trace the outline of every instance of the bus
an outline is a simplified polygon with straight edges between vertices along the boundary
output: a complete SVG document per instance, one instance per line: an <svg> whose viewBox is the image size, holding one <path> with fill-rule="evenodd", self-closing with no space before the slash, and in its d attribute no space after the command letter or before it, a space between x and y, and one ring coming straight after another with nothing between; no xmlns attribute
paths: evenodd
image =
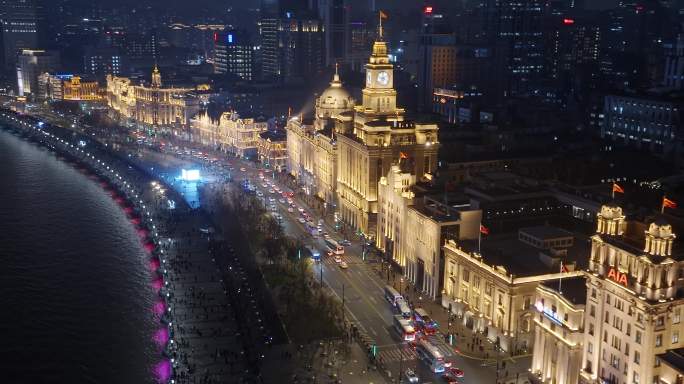
<svg viewBox="0 0 684 384"><path fill-rule="evenodd" d="M385 297L388 302L392 304L393 308L396 304L397 300L402 299L402 296L390 285L386 285L384 289Z"/></svg>
<svg viewBox="0 0 684 384"><path fill-rule="evenodd" d="M420 308L414 308L414 320L416 324L420 326L421 330L424 334L429 335L435 334L438 328L438 323L430 318L428 314L424 309Z"/></svg>
<svg viewBox="0 0 684 384"><path fill-rule="evenodd" d="M403 341L415 341L416 337L414 328L411 324L410 321L404 318L400 315L396 315L395 314L393 324L394 329L399 335Z"/></svg>
<svg viewBox="0 0 684 384"><path fill-rule="evenodd" d="M445 363L443 354L433 345L426 340L422 339L418 344L416 348L416 352L419 359L423 361L430 369L432 371L436 373L442 373L445 371L445 367L451 364Z"/></svg>
<svg viewBox="0 0 684 384"><path fill-rule="evenodd" d="M311 259L315 262L320 261L320 252L316 249L314 247L308 246L306 247L309 252L311 256Z"/></svg>
<svg viewBox="0 0 684 384"><path fill-rule="evenodd" d="M344 247L340 245L334 240L331 238L326 238L325 241L326 246L336 255L340 255L344 254Z"/></svg>
<svg viewBox="0 0 684 384"><path fill-rule="evenodd" d="M397 299L396 302L396 308L399 313L405 318L410 319L411 317L412 312L409 305L408 304L404 299L402 296L401 298Z"/></svg>

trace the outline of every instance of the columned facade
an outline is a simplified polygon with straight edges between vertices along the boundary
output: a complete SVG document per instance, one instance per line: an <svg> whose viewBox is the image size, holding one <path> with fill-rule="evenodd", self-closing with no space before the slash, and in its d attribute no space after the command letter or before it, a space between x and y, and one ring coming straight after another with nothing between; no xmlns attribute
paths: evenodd
<svg viewBox="0 0 684 384"><path fill-rule="evenodd" d="M370 238L375 238L377 225L378 201L378 181L390 171L392 165L397 163L398 159L405 159L410 170L420 181L432 173L437 165L437 154L438 144L436 124L424 124L404 119L404 109L396 107L396 91L393 87L393 66L389 60L387 43L381 40L374 42L372 54L366 67L366 86L362 92L362 104L355 106L352 114L342 114L335 127L338 134L338 153L337 192L339 199L340 214L343 220Z"/></svg>

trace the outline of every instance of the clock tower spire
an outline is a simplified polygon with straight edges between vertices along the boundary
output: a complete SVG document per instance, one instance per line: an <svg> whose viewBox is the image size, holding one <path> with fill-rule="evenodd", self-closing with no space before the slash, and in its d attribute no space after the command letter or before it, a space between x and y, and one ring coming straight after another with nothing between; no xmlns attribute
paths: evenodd
<svg viewBox="0 0 684 384"><path fill-rule="evenodd" d="M393 65L390 63L387 44L383 39L383 35L382 20L384 15L381 14L378 31L378 39L374 42L371 55L368 62L365 66L366 70L366 82L365 87L362 92L362 105L358 107L367 113L372 111L372 113L383 115L397 115L396 100L396 91L393 87Z"/></svg>

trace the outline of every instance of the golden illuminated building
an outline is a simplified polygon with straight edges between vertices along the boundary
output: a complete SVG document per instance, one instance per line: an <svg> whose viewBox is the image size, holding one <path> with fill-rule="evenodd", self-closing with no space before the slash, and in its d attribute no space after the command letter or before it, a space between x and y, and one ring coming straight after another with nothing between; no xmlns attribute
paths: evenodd
<svg viewBox="0 0 684 384"><path fill-rule="evenodd" d="M288 156L287 149L287 140L285 132L281 131L269 131L271 130L260 133L258 141L257 148L259 161L265 166L276 171L282 171L286 169Z"/></svg>
<svg viewBox="0 0 684 384"><path fill-rule="evenodd" d="M337 136L334 130L335 122L340 114L351 112L355 101L343 87L337 70L330 85L317 99L315 106L315 119L307 123L301 116L291 118L287 125L288 170L298 181L307 192L318 197L328 203L334 203L336 197L337 175Z"/></svg>
<svg viewBox="0 0 684 384"><path fill-rule="evenodd" d="M389 61L387 43L382 41L382 37L374 43L369 61L366 65L366 84L362 92L362 103L355 106L353 111L341 113L337 118L336 127L338 152L337 161L337 190L339 209L342 219L367 236L375 237L378 208L378 183L383 176L387 175L393 165L401 158L405 158L412 174L419 180L429 178L437 165L437 152L438 148L437 125L432 123L421 123L404 118L404 109L396 107L397 93L393 86L393 66Z"/></svg>
<svg viewBox="0 0 684 384"><path fill-rule="evenodd" d="M156 66L153 70L150 85L134 85L130 78L107 75L107 100L109 107L120 116L138 123L158 127L178 128L187 126L193 116L199 112L200 104L194 88L162 87L161 74Z"/></svg>
<svg viewBox="0 0 684 384"><path fill-rule="evenodd" d="M57 100L84 101L95 101L102 99L97 81L84 81L80 76L62 75L56 75L47 73L43 73L38 78L39 97L44 99Z"/></svg>
<svg viewBox="0 0 684 384"><path fill-rule="evenodd" d="M596 234L592 236L584 321L585 339L580 382L591 383L613 382L618 383L682 383L682 374L677 369L676 356L681 354L683 332L682 313L684 309L684 282L682 278L684 267L683 255L674 248L675 235L670 224L659 217L647 225L640 222L627 220L620 207L613 205L602 206L598 219Z"/></svg>
<svg viewBox="0 0 684 384"><path fill-rule="evenodd" d="M192 140L235 155L244 158L256 158L260 138L260 134L266 131L268 127L267 122L258 121L252 118L242 118L235 112L223 112L218 120L212 119L207 113L200 113L191 120L190 129Z"/></svg>
<svg viewBox="0 0 684 384"><path fill-rule="evenodd" d="M575 270L576 260L584 255L583 243L574 241L572 234L554 227L540 226L519 229L517 234L505 233L488 237L485 243L487 247L480 250L478 242L448 240L444 246L445 263L444 270L444 290L442 294L442 305L451 310L466 327L483 334L493 342L498 341L503 351L518 352L531 350L535 339L534 320L539 316L534 305L538 286L542 283L584 275L581 271Z"/></svg>
<svg viewBox="0 0 684 384"><path fill-rule="evenodd" d="M546 281L537 287L535 305L539 315L534 319L535 327L535 334L531 372L538 380L544 383L563 384L576 384L579 380L579 372L582 366L582 358L584 343L584 319L586 296L586 277L577 277Z"/></svg>
<svg viewBox="0 0 684 384"><path fill-rule="evenodd" d="M399 165L393 165L387 175L381 178L378 187L378 213L376 246L401 267L406 278L429 297L435 300L441 293L441 277L443 273L441 261L443 253L442 247L447 240L477 239L481 215L481 211L464 207L454 208L428 197L416 198L413 189L416 179L410 172L403 171L401 166L407 166L407 160L402 160Z"/></svg>

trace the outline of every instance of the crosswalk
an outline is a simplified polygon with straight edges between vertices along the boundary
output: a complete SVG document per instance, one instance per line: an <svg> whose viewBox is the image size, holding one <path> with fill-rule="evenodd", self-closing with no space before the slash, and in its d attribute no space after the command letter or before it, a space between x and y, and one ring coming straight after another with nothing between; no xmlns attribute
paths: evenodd
<svg viewBox="0 0 684 384"><path fill-rule="evenodd" d="M383 346L378 354L384 363L390 363L400 361L403 356L403 361L409 361L417 359L417 354L413 347L406 345L401 345L398 344L394 345ZM443 354L444 358L448 360L456 355L454 351L441 337L441 335L428 336L428 341L434 346Z"/></svg>
<svg viewBox="0 0 684 384"><path fill-rule="evenodd" d="M383 349L379 352L379 357L385 364L402 360L405 361L409 361L417 359L417 355L414 349L406 346L393 346L391 347L387 347Z"/></svg>

